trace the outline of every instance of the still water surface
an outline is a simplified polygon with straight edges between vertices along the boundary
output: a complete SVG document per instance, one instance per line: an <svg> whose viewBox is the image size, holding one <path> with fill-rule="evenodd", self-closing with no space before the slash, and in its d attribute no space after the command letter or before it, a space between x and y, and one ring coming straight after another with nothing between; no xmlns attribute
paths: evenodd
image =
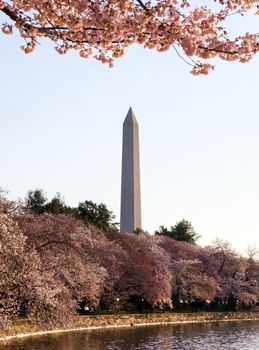
<svg viewBox="0 0 259 350"><path fill-rule="evenodd" d="M0 346L0 350L105 350L169 350L173 349L194 350L259 350L259 321L248 321L244 322L229 322L196 324L174 325L120 328L105 330L93 330L56 334L32 337L28 338L18 339L6 345Z"/></svg>

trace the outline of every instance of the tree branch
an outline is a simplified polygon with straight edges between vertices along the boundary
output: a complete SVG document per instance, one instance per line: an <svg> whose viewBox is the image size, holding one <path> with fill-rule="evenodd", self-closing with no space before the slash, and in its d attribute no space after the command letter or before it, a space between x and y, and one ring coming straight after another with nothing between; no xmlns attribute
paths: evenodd
<svg viewBox="0 0 259 350"><path fill-rule="evenodd" d="M69 31L70 29L66 27L63 27L55 26L51 24L51 27L41 27L34 25L26 23L24 23L24 27L27 29L35 28L41 32L42 33L44 33L48 34L45 32L53 31L64 30ZM16 20L23 19L20 17L13 11L9 8L7 7L5 7L0 10L4 13L11 19L16 22L18 21ZM104 28L88 27L84 27L84 30L101 31L105 31L105 29Z"/></svg>
<svg viewBox="0 0 259 350"><path fill-rule="evenodd" d="M14 21L17 21L19 18L19 16L7 7L4 7L0 10L8 16Z"/></svg>
<svg viewBox="0 0 259 350"><path fill-rule="evenodd" d="M225 45L223 44L215 48L209 48L201 46L198 46L198 48L203 50L205 51L209 51L225 54L229 54L231 55L238 54L238 51L228 51L223 49L219 49L219 47ZM250 50L255 53L257 52L257 47L258 49L259 45L258 43L255 48L253 49L255 50Z"/></svg>
<svg viewBox="0 0 259 350"><path fill-rule="evenodd" d="M149 12L149 10L141 0L137 0L137 1L140 5L145 11Z"/></svg>
<svg viewBox="0 0 259 350"><path fill-rule="evenodd" d="M75 246L65 241L52 240L54 241L49 241L44 243L41 245L36 247L36 251L37 249L38 251L45 247L49 245L56 244L64 245L68 246L77 252L80 256L85 257L85 255L78 250Z"/></svg>

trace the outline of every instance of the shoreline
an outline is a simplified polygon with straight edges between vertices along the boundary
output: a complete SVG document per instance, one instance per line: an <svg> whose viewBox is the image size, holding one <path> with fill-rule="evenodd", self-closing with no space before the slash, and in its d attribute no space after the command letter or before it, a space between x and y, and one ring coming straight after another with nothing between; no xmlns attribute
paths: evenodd
<svg viewBox="0 0 259 350"><path fill-rule="evenodd" d="M41 329L38 325L32 323L25 319L17 320L10 329L6 330L5 334L0 334L0 342L4 342L20 338L45 335L50 334L55 334L69 332L83 331L101 329L123 328L136 327L164 325L173 325L199 323L222 322L255 321L259 321L259 312L200 312L196 313L173 313L151 314L122 314L106 315L76 316L74 323L70 327L48 330Z"/></svg>

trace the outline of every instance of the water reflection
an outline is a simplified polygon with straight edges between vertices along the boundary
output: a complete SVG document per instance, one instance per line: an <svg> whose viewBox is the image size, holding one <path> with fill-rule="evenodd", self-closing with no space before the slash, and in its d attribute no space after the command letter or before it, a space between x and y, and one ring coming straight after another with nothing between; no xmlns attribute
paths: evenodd
<svg viewBox="0 0 259 350"><path fill-rule="evenodd" d="M222 350L259 350L259 321L247 321L245 322L229 322L198 324L137 327L112 329L106 330L92 330L81 332L74 332L19 339L0 347L0 350L105 350L152 350L156 349L161 350L177 349L186 350Z"/></svg>

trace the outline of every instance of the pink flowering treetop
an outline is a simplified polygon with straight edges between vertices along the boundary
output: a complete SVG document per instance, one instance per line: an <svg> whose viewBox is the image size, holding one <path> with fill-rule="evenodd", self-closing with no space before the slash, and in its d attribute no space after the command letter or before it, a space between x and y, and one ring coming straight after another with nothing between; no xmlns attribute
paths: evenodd
<svg viewBox="0 0 259 350"><path fill-rule="evenodd" d="M77 50L82 58L92 57L111 66L114 59L123 56L129 46L135 43L143 45L145 48L154 49L161 52L174 48L179 56L192 66L193 75L206 74L213 68L212 64L204 62L208 59L216 57L229 61L249 62L259 50L259 33L252 33L236 36L226 30L228 19L233 15L247 15L249 11L258 16L258 0L217 0L208 2L211 7L205 5L195 6L191 0L161 0L157 1L135 0L17 0L0 0L1 21L4 17L2 24L2 31L6 34L12 34L14 25L26 43L22 47L25 53L31 53L36 47L41 37L48 37L54 44L55 49L61 54L65 54L70 50Z"/></svg>

